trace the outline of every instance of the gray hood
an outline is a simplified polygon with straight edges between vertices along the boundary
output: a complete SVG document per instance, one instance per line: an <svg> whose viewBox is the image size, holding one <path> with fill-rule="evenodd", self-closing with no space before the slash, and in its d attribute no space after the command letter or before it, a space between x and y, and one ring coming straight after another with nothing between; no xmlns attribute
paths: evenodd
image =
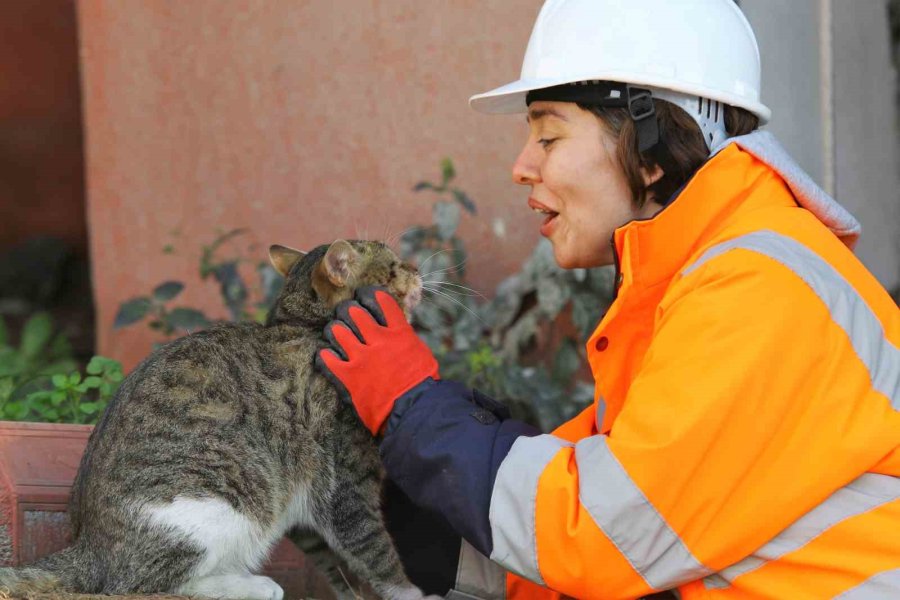
<svg viewBox="0 0 900 600"><path fill-rule="evenodd" d="M733 143L754 156L777 172L787 184L799 205L811 212L852 250L861 234L861 225L853 215L817 185L813 180L791 157L771 133L764 131L756 131L746 135L726 139L712 150L712 156Z"/></svg>

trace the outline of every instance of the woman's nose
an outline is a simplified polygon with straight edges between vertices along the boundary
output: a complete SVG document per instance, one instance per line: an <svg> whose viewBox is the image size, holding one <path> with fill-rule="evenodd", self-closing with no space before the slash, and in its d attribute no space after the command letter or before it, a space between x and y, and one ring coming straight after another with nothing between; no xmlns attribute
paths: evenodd
<svg viewBox="0 0 900 600"><path fill-rule="evenodd" d="M515 183L523 185L532 185L538 182L540 178L540 173L539 166L534 149L535 144L526 143L513 165L512 170L512 178Z"/></svg>

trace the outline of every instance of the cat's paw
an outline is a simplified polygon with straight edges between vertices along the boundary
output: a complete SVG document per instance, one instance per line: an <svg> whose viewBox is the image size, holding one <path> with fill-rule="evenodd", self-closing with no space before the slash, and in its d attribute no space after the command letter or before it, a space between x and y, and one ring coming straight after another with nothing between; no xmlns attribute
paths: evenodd
<svg viewBox="0 0 900 600"><path fill-rule="evenodd" d="M283 600L284 596L284 592L280 585L270 578L262 576L256 576L255 588L260 594L259 598L266 600Z"/></svg>
<svg viewBox="0 0 900 600"><path fill-rule="evenodd" d="M277 583L268 577L243 574L233 574L202 577L188 582L177 591L180 594L225 600L283 600L284 591Z"/></svg>
<svg viewBox="0 0 900 600"><path fill-rule="evenodd" d="M411 584L406 585L391 585L383 586L380 590L380 595L386 600L439 600L442 596L425 596L419 588Z"/></svg>

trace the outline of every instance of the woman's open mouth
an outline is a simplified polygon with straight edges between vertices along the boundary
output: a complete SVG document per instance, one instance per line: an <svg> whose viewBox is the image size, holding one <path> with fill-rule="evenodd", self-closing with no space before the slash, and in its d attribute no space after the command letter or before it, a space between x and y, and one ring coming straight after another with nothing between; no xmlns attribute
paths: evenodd
<svg viewBox="0 0 900 600"><path fill-rule="evenodd" d="M544 215L544 219L540 229L540 232L543 236L548 237L552 231L556 218L559 214L558 212L554 211L545 205L532 198L529 198L528 203L530 208L536 213Z"/></svg>

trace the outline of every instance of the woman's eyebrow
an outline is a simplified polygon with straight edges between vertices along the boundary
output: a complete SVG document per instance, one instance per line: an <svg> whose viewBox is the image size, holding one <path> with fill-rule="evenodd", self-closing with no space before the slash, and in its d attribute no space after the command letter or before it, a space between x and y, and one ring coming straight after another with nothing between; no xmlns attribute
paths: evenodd
<svg viewBox="0 0 900 600"><path fill-rule="evenodd" d="M529 122L538 120L547 116L552 116L567 122L568 120L559 112L551 108L544 108L542 109L536 109L530 110L526 117L526 121Z"/></svg>

